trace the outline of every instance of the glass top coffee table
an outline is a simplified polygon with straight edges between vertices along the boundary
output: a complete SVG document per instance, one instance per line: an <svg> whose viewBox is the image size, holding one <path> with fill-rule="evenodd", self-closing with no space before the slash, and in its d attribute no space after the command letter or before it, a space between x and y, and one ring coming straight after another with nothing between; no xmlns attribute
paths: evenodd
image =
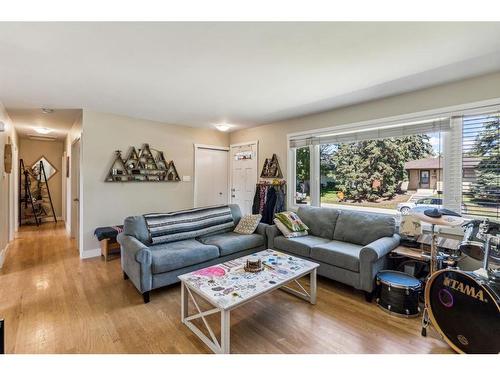
<svg viewBox="0 0 500 375"><path fill-rule="evenodd" d="M240 258L204 268L196 271L179 276L181 283L181 321L194 332L213 352L220 354L230 354L230 311L263 295L279 288L307 301L312 304L316 304L316 277L318 264L280 252L268 249ZM219 312L221 316L221 326L220 343L205 317ZM264 266L263 270L255 273L245 271L244 266L248 258L259 258ZM215 307L209 310L202 311L194 296L196 295ZM308 274L310 275L310 286L308 292L297 280ZM196 319L201 319L207 329L209 336L205 335L198 327L191 322ZM197 312L196 314L188 315L189 300L191 300ZM287 286L292 282L298 289Z"/></svg>

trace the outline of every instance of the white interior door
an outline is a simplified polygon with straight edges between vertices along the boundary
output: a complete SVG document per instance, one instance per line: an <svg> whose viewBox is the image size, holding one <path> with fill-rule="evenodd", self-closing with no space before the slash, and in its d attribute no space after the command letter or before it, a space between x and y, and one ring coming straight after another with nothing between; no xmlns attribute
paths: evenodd
<svg viewBox="0 0 500 375"><path fill-rule="evenodd" d="M239 205L243 215L251 214L256 185L258 179L257 160L258 154L257 149L258 145L257 142L251 142L247 144L230 145L231 159L231 202Z"/></svg>
<svg viewBox="0 0 500 375"><path fill-rule="evenodd" d="M228 204L228 159L229 153L227 148L210 148L210 146L203 146L195 145L195 198L194 203L195 207L202 207Z"/></svg>

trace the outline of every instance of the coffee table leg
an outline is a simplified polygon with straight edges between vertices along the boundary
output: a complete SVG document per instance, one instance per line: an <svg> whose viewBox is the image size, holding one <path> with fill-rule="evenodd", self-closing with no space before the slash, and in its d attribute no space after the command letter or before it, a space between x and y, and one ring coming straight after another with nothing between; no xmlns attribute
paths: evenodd
<svg viewBox="0 0 500 375"><path fill-rule="evenodd" d="M186 291L186 287L183 281L181 281L181 320L184 324L186 318L188 317L188 310L189 302L188 297Z"/></svg>
<svg viewBox="0 0 500 375"><path fill-rule="evenodd" d="M222 354L230 354L230 311L226 310L221 310L221 350Z"/></svg>
<svg viewBox="0 0 500 375"><path fill-rule="evenodd" d="M310 303L312 304L316 304L317 298L317 269L315 268L310 274Z"/></svg>

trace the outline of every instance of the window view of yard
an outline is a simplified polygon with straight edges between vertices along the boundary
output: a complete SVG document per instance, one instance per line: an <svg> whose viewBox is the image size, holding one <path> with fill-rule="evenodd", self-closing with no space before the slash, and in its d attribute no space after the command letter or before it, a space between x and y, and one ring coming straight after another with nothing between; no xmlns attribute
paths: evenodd
<svg viewBox="0 0 500 375"><path fill-rule="evenodd" d="M344 205L364 207L382 211L409 210L418 202L424 198L437 197L442 193L442 181L441 138L439 133L413 135L404 137L369 140L350 143L320 145L320 201L322 206L337 205ZM310 152L308 147L297 149L296 158L297 193L296 204L310 204L309 180L310 176L309 170ZM439 205L440 201L429 201L429 205Z"/></svg>
<svg viewBox="0 0 500 375"><path fill-rule="evenodd" d="M382 212L400 212L405 215L415 206L423 205L438 208L442 207L443 181L442 137L440 132L401 137L358 141L349 143L323 144L319 146L320 172L320 202L322 206L345 205L353 207L361 207ZM471 217L488 217L494 219L500 219L500 115L487 115L465 116L462 122L462 175L453 177L462 182L461 214ZM316 148L307 146L296 149L296 186L295 201L297 205L311 204L310 177L311 151Z"/></svg>

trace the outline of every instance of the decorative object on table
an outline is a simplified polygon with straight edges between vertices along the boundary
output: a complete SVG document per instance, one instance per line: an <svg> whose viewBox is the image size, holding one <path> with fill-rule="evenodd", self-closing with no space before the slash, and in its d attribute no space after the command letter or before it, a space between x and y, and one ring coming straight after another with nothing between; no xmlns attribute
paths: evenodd
<svg viewBox="0 0 500 375"><path fill-rule="evenodd" d="M420 315L419 299L419 295L422 289L422 285L420 280L403 272L389 270L379 271L376 278L377 290L377 303L379 307L393 315L410 318Z"/></svg>
<svg viewBox="0 0 500 375"><path fill-rule="evenodd" d="M12 170L12 145L7 143L4 146L4 172L10 174Z"/></svg>
<svg viewBox="0 0 500 375"><path fill-rule="evenodd" d="M108 174L105 180L107 182L148 182L152 181L159 182L167 181L172 182L179 182L180 178L173 161L167 161L162 151L151 149L148 144L144 144L142 148L138 149L131 147L125 159L122 158L120 150L115 151L115 158L111 166Z"/></svg>
<svg viewBox="0 0 500 375"><path fill-rule="evenodd" d="M257 257L251 257L246 260L246 262L244 266L244 270L247 272L253 272L253 273L262 271L263 269L263 265L261 259Z"/></svg>
<svg viewBox="0 0 500 375"><path fill-rule="evenodd" d="M262 215L258 214L254 215L246 215L240 219L239 223L238 224L234 230L235 233L244 234L253 234L255 231L262 218Z"/></svg>
<svg viewBox="0 0 500 375"><path fill-rule="evenodd" d="M34 222L37 226L41 223L43 218L52 216L55 223L57 220L48 183L48 179L45 168L44 158L40 158L38 166L29 168L25 168L23 159L19 159L19 190L18 195L19 207L19 225L26 224Z"/></svg>
<svg viewBox="0 0 500 375"><path fill-rule="evenodd" d="M295 232L288 229L281 221L276 218L274 220L274 224L277 226L278 230L282 233L284 237L288 238L292 238L305 236L309 235L307 230L301 231L295 231Z"/></svg>
<svg viewBox="0 0 500 375"><path fill-rule="evenodd" d="M291 211L287 211L285 212L277 213L276 215L276 219L278 220L290 230L290 231L295 232L308 231L309 229L302 221L299 216L295 213Z"/></svg>
<svg viewBox="0 0 500 375"><path fill-rule="evenodd" d="M267 181L261 181L257 183L252 210L252 214L262 214L262 222L266 224L272 224L276 213L283 212L286 208L286 181L277 179L275 179L271 182Z"/></svg>
<svg viewBox="0 0 500 375"><path fill-rule="evenodd" d="M266 158L263 167L260 178L279 178L279 179L283 178L283 175L281 169L279 165L279 162L276 154L273 154L272 158Z"/></svg>

